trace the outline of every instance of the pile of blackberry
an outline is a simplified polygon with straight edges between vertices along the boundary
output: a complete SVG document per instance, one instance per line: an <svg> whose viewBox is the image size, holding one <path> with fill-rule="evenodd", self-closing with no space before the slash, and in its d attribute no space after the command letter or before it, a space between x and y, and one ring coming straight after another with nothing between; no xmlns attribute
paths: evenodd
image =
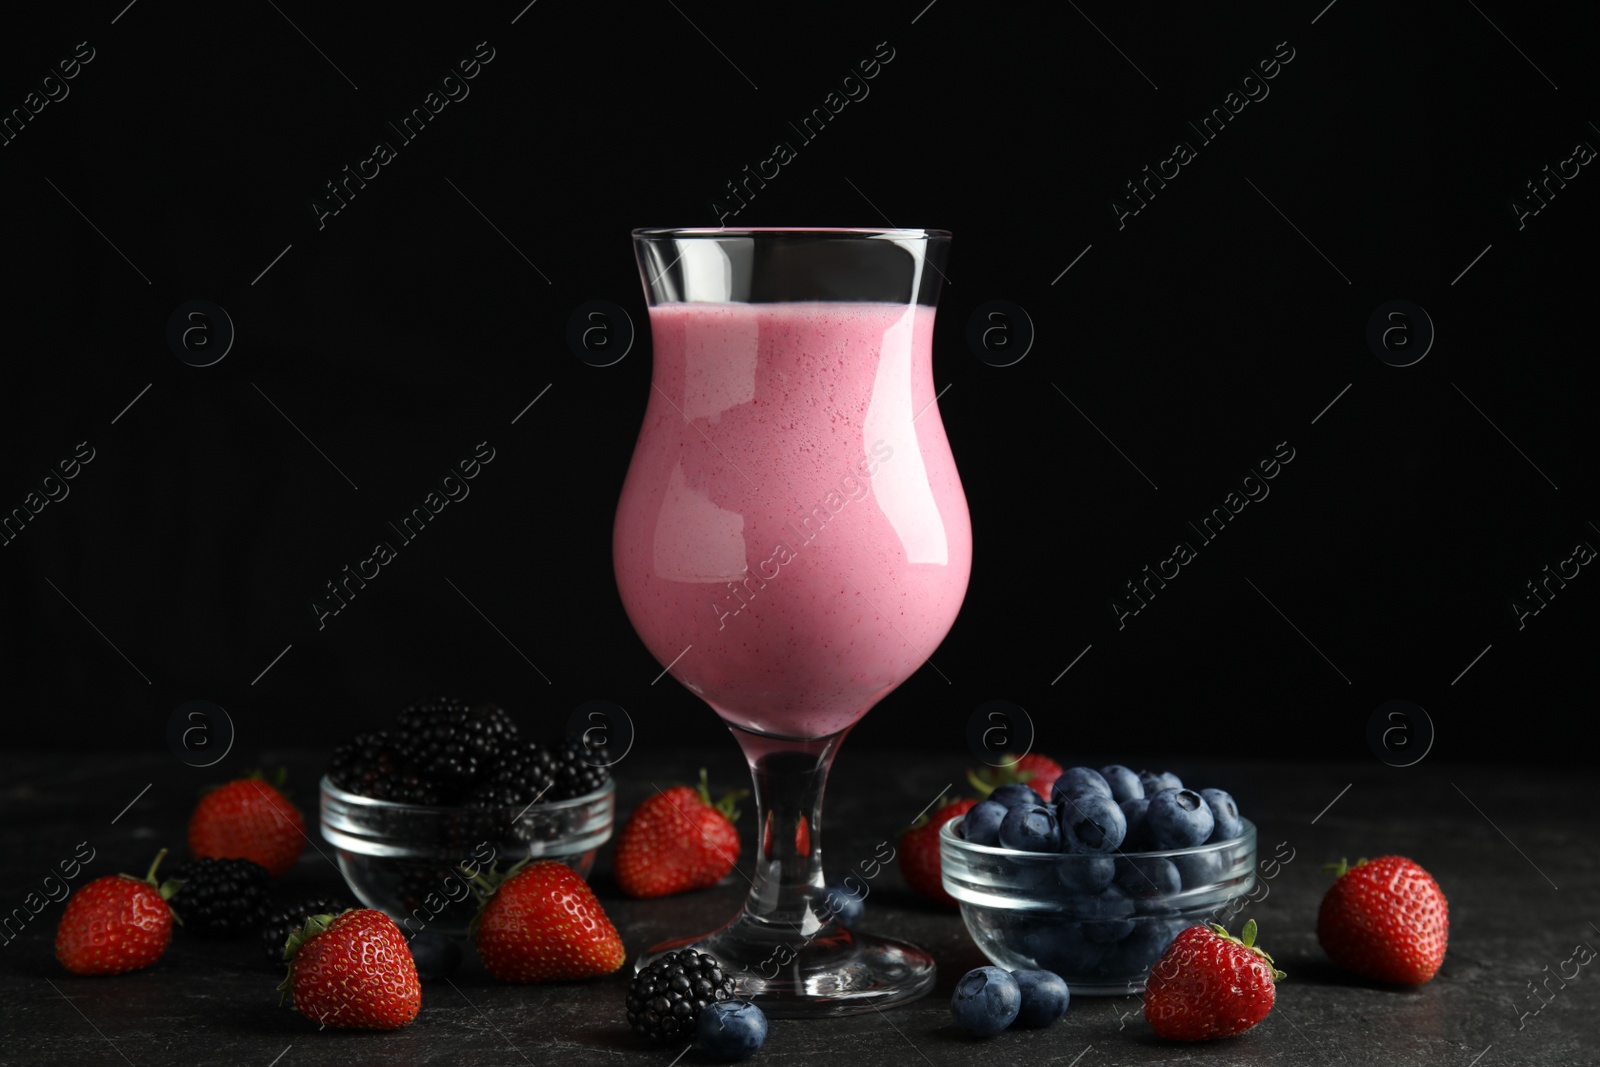
<svg viewBox="0 0 1600 1067"><path fill-rule="evenodd" d="M700 1014L712 1003L733 999L735 991L732 979L723 971L716 957L690 949L683 949L665 953L639 972L630 983L625 1002L627 1021L634 1031L653 1040L693 1040L696 1036Z"/></svg>
<svg viewBox="0 0 1600 1067"><path fill-rule="evenodd" d="M570 740L551 746L521 736L507 712L493 703L473 705L455 698L437 696L405 708L391 729L361 734L335 748L326 773L333 784L351 793L376 799L430 806L463 806L491 811L582 796L600 789L610 779L606 750Z"/></svg>
<svg viewBox="0 0 1600 1067"><path fill-rule="evenodd" d="M182 881L170 898L171 907L181 920L185 931L207 937L226 937L243 935L258 930L266 920L270 905L271 876L267 870L252 861L243 859L220 859L207 857L188 861L171 872L172 881Z"/></svg>
<svg viewBox="0 0 1600 1067"><path fill-rule="evenodd" d="M386 731L376 731L358 735L336 747L330 759L327 774L333 783L346 791L375 799L422 805L444 804L438 784L424 777L408 744Z"/></svg>

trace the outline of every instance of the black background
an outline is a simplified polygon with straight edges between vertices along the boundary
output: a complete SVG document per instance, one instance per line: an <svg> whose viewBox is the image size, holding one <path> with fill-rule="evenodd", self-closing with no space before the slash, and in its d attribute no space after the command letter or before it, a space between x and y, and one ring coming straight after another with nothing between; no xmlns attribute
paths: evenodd
<svg viewBox="0 0 1600 1067"><path fill-rule="evenodd" d="M1367 717L1385 700L1415 700L1438 728L1432 759L1584 760L1572 722L1592 705L1596 578L1588 567L1520 631L1509 600L1596 530L1591 308L1597 188L1589 165L1519 231L1511 200L1582 140L1597 145L1593 11L1494 4L1176 5L886 5L538 4L315 7L117 1L59 10L0 35L5 110L86 39L96 56L1 154L7 355L0 373L0 509L9 512L82 440L96 457L0 554L0 671L7 746L162 749L169 713L186 699L215 700L233 717L236 761L277 746L325 747L431 691L499 701L546 734L589 698L622 704L642 746L732 745L711 711L666 677L627 624L610 570L611 517L649 391L648 326L628 233L635 226L716 226L711 201L884 41L895 58L729 225L930 226L955 232L934 349L940 406L974 516L975 562L964 610L932 661L860 723L848 747L963 748L969 715L991 698L1026 707L1047 753L1101 752L1137 765L1194 753L1367 759ZM309 601L484 439L496 459L369 587L320 630ZM1109 602L1284 440L1296 459L1123 630ZM311 202L482 41L495 57L415 141L319 230ZM568 315L592 298L619 303L640 330L631 354L610 368L586 366L565 344ZM1439 335L1426 359L1405 369L1384 364L1364 340L1372 309L1398 297L1425 307ZM188 367L165 342L172 309L196 297L226 308L238 337L220 364ZM996 297L1025 307L1038 334L1024 361L997 369L967 349L968 317ZM1295 57L1209 146L1188 130L1282 41ZM1198 158L1120 229L1110 201L1182 138Z"/></svg>

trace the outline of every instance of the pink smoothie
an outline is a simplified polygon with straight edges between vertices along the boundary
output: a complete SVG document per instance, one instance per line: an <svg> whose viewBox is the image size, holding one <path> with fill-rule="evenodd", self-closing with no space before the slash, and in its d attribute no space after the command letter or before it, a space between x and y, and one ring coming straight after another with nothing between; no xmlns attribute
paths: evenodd
<svg viewBox="0 0 1600 1067"><path fill-rule="evenodd" d="M971 534L966 502L937 408L931 365L933 308L867 303L724 304L694 303L651 308L654 362L652 394L620 500L614 534L614 562L621 597L633 625L655 657L731 724L784 737L817 738L845 729L923 664L946 635L964 598L970 572Z"/></svg>

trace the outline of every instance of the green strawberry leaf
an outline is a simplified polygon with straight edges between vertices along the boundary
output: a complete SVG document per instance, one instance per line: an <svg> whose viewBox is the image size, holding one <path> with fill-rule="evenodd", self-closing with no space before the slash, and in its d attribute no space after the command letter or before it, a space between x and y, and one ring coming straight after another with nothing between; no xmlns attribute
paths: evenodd
<svg viewBox="0 0 1600 1067"><path fill-rule="evenodd" d="M1246 921L1241 930L1241 937L1234 937L1220 924L1213 922L1207 924L1218 937L1250 949L1268 962L1275 981L1284 979L1288 975L1276 968L1272 957L1255 943L1258 932L1258 928L1254 918Z"/></svg>
<svg viewBox="0 0 1600 1067"><path fill-rule="evenodd" d="M706 768L700 768L698 790L701 801L720 813L731 823L736 823L740 813L739 809L735 806L737 801L749 795L749 790L742 789L729 792L715 802L711 801Z"/></svg>

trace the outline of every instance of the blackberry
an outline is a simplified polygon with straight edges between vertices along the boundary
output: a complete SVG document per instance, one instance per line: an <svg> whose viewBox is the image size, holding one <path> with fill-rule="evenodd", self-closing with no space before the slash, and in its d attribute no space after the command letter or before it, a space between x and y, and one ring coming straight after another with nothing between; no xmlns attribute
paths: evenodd
<svg viewBox="0 0 1600 1067"><path fill-rule="evenodd" d="M629 1024L637 1033L655 1040L691 1040L696 1036L699 1014L712 1003L734 999L734 985L715 958L691 948L664 953L636 975L630 984L626 998L626 1011Z"/></svg>
<svg viewBox="0 0 1600 1067"><path fill-rule="evenodd" d="M437 785L423 777L409 751L399 739L384 730L358 735L335 748L328 765L327 774L333 784L349 792L374 799L422 805L437 805L444 802L444 795Z"/></svg>
<svg viewBox="0 0 1600 1067"><path fill-rule="evenodd" d="M450 803L486 776L506 743L517 736L516 726L504 710L491 703L472 707L455 698L434 698L407 708L400 715L396 731L402 744L415 758L418 770L424 779L437 785Z"/></svg>
<svg viewBox="0 0 1600 1067"><path fill-rule="evenodd" d="M207 857L189 861L172 871L171 880L182 882L170 899L173 910L181 918L184 931L210 937L236 936L258 930L268 915L271 877L267 870L253 861L242 859L220 859Z"/></svg>
<svg viewBox="0 0 1600 1067"><path fill-rule="evenodd" d="M274 964L282 964L285 944L290 934L302 927L307 919L320 914L337 914L351 907L350 903L336 896L315 896L282 906L270 912L262 925L261 934L266 956Z"/></svg>
<svg viewBox="0 0 1600 1067"><path fill-rule="evenodd" d="M555 785L547 795L547 799L560 800L584 796L601 788L611 779L608 768L609 756L604 746L589 746L577 738L562 742L556 749L557 772Z"/></svg>
<svg viewBox="0 0 1600 1067"><path fill-rule="evenodd" d="M479 809L494 810L511 807L520 808L535 801L551 799L559 768L556 756L547 746L528 739L515 738L505 745L487 777L468 794L466 805Z"/></svg>
<svg viewBox="0 0 1600 1067"><path fill-rule="evenodd" d="M393 915L403 935L409 940L439 918L465 926L478 911L480 902L470 891L469 882L454 864L430 860L396 861L394 895L404 915Z"/></svg>

